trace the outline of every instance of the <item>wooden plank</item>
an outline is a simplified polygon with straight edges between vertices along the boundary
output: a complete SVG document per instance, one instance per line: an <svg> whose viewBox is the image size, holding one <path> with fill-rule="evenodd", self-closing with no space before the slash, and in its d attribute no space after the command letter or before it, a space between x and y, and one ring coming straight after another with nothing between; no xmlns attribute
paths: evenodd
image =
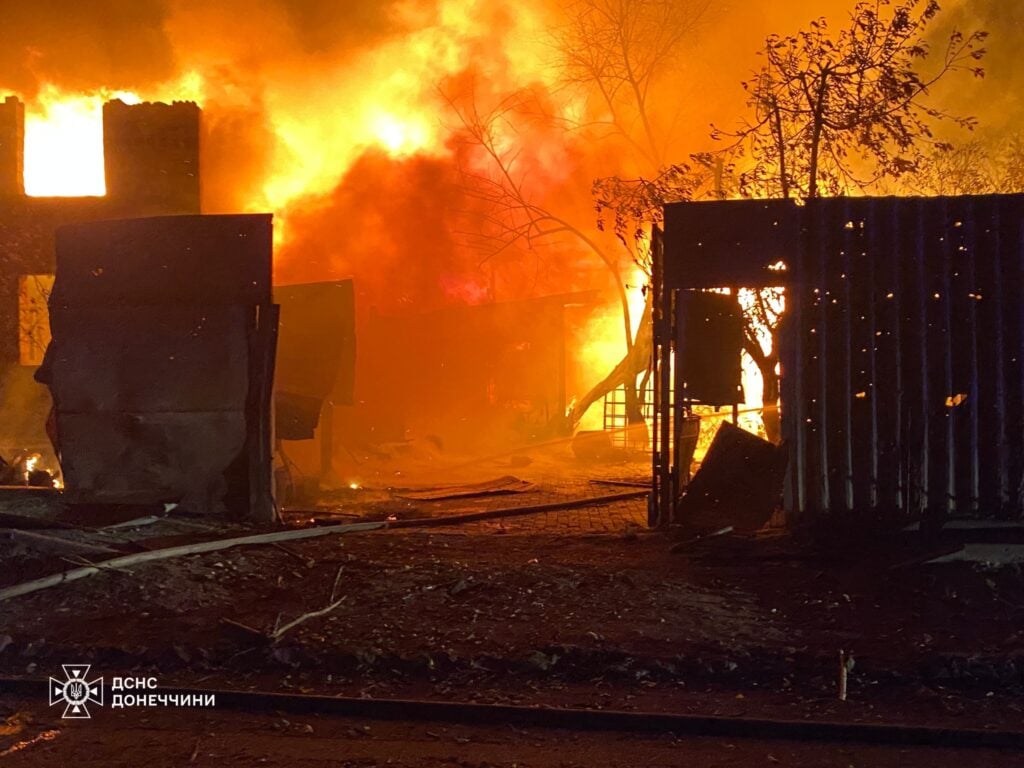
<svg viewBox="0 0 1024 768"><path fill-rule="evenodd" d="M975 275L977 296L976 333L977 419L972 437L977 446L979 511L984 514L1005 509L1008 503L1008 464L1006 411L1005 354L1006 332L1004 320L1005 309L1004 286L1008 278L1003 267L1001 205L997 198L987 197L978 211L973 231L978 250Z"/></svg>
<svg viewBox="0 0 1024 768"><path fill-rule="evenodd" d="M808 515L819 516L829 508L829 494L827 468L826 434L828 426L824 395L827 376L827 354L825 296L826 287L822 243L824 225L818 217L805 217L807 245L805 262L807 310L802 342L806 343L804 387L807 416L805 417L807 482L806 502Z"/></svg>
<svg viewBox="0 0 1024 768"><path fill-rule="evenodd" d="M46 551L61 551L84 552L95 554L109 554L118 553L116 549L101 545L78 541L31 531L13 529L8 532L10 537L23 543L29 547Z"/></svg>
<svg viewBox="0 0 1024 768"><path fill-rule="evenodd" d="M859 224L848 217L857 215L846 206L847 200L821 202L838 204L831 216L828 206L820 214L823 226L821 245L822 283L825 289L823 302L824 324L824 346L821 350L823 400L827 415L825 419L826 467L828 491L828 512L832 515L849 515L851 506L849 454L850 342L847 326L846 285L843 256L852 245L851 229L847 229L847 223Z"/></svg>
<svg viewBox="0 0 1024 768"><path fill-rule="evenodd" d="M951 439L949 454L952 503L951 514L957 517L974 516L978 510L978 474L977 429L979 398L977 359L978 311L975 254L979 245L976 229L979 202L972 199L953 199L948 210L948 239L951 264L947 276L949 290L946 305L948 316L948 341L950 376L950 392L947 409Z"/></svg>
<svg viewBox="0 0 1024 768"><path fill-rule="evenodd" d="M806 356L803 346L803 337L806 312L805 257L805 238L800 237L794 245L794 251L787 264L793 274L790 285L785 291L785 307L779 322L777 337L779 342L781 430L783 440L789 446L790 458L784 489L784 508L789 520L794 523L804 516L806 509L806 435L804 427L806 410L804 381Z"/></svg>
<svg viewBox="0 0 1024 768"><path fill-rule="evenodd" d="M928 355L925 332L926 328L925 293L926 267L924 259L925 236L924 205L919 199L906 202L908 210L902 221L899 250L904 256L902 319L902 345L904 385L901 395L906 417L904 443L904 485L908 518L918 519L926 508L928 486L927 460L929 430L928 426L929 412L927 406L929 387L927 375Z"/></svg>
<svg viewBox="0 0 1024 768"><path fill-rule="evenodd" d="M875 462L874 383L873 254L870 249L874 230L880 225L876 221L881 207L873 200L852 200L850 209L859 213L860 226L854 228L847 239L843 261L845 296L844 326L848 337L849 379L845 399L847 413L849 486L852 512L859 518L870 517L874 510Z"/></svg>

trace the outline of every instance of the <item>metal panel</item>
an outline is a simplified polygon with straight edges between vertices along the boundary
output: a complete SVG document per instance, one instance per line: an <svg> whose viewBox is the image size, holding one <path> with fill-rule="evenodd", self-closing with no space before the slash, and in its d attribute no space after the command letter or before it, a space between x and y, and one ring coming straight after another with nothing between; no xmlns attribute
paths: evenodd
<svg viewBox="0 0 1024 768"><path fill-rule="evenodd" d="M50 300L52 339L37 377L53 394L55 439L69 499L82 502L146 502L179 501L192 511L219 512L227 505L234 513L265 521L272 519L270 402L277 323L276 306L269 304L271 277L271 218L260 216L190 216L98 222L58 229L57 274Z"/></svg>
<svg viewBox="0 0 1024 768"><path fill-rule="evenodd" d="M281 317L276 374L276 388L280 391L323 400L329 398L335 405L349 405L353 403L356 351L354 290L352 280L343 280L274 287L274 298L281 308Z"/></svg>
<svg viewBox="0 0 1024 768"><path fill-rule="evenodd" d="M266 214L208 216L168 216L93 222L62 226L56 230L57 274L50 305L119 303L134 306L172 303L207 306L239 304L254 305L271 303L272 216Z"/></svg>
<svg viewBox="0 0 1024 768"><path fill-rule="evenodd" d="M52 335L61 342L53 346L47 362L51 369L51 391L62 412L126 411L177 412L223 411L238 408L244 401L249 384L246 338L251 312L244 307L169 307L135 308L113 307L54 307L51 316Z"/></svg>
<svg viewBox="0 0 1024 768"><path fill-rule="evenodd" d="M799 237L799 208L788 200L738 200L724 202L699 202L665 206L665 252L670 255L664 266L664 282L669 289L764 285L776 287L785 276L769 269L770 265L790 257Z"/></svg>
<svg viewBox="0 0 1024 768"><path fill-rule="evenodd" d="M343 280L274 287L274 297L280 307L281 318L275 376L275 416L276 438L287 440L312 439L319 424L321 412L335 405L352 405L354 396L356 349L354 289L352 280Z"/></svg>
<svg viewBox="0 0 1024 768"><path fill-rule="evenodd" d="M685 379L674 385L673 389L685 400L717 406L731 405L742 402L742 387L741 354L743 342L743 327L742 310L736 296L688 290L680 292L677 309L679 373L685 372Z"/></svg>
<svg viewBox="0 0 1024 768"><path fill-rule="evenodd" d="M241 410L205 413L125 412L57 413L57 426L61 443L61 467L71 499L92 502L128 503L183 502L190 505L205 504L216 505L228 491L225 474L245 446L247 429L245 415Z"/></svg>
<svg viewBox="0 0 1024 768"><path fill-rule="evenodd" d="M781 341L783 430L792 450L786 503L796 515L828 514L896 523L916 518L935 528L949 517L1020 518L1024 512L1024 321L1024 195L947 198L842 198L811 201L793 210L798 234L784 243L764 210L745 203L717 202L666 213L666 275L675 274L673 287L706 287L710 279L747 277L751 286L764 285L755 244L762 235L771 259L785 244L790 283ZM725 272L718 262L729 259L733 247L742 266ZM688 227L684 236L672 227Z"/></svg>

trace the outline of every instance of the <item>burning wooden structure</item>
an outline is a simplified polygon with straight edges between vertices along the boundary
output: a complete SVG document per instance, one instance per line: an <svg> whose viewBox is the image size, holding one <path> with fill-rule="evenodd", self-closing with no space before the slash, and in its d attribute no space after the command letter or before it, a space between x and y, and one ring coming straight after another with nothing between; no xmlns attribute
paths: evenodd
<svg viewBox="0 0 1024 768"><path fill-rule="evenodd" d="M950 517L1020 519L1024 509L1024 317L1020 297L1024 287L1024 195L931 198L844 198L813 200L799 206L789 201L729 201L667 205L663 241L656 250L655 374L658 380L653 523L674 521L688 470L673 457L686 404L687 371L678 354L688 333L679 310L689 295L709 288L785 286L787 305L780 332L782 430L789 456L784 505L794 519L830 516L860 523L898 524L921 519L924 528L937 529Z"/></svg>

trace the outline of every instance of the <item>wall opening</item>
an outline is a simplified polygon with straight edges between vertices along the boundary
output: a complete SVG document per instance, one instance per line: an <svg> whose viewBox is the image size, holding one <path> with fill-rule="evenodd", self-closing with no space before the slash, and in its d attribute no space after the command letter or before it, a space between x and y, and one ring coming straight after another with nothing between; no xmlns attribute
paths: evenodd
<svg viewBox="0 0 1024 768"><path fill-rule="evenodd" d="M31 196L102 196L106 194L104 166L102 98L97 96L62 97L53 100L47 99L45 92L35 104L25 108L24 177L25 193Z"/></svg>
<svg viewBox="0 0 1024 768"><path fill-rule="evenodd" d="M23 275L19 277L19 363L24 366L38 366L42 364L44 354L51 337L48 312L48 301L54 282L54 275L47 274Z"/></svg>

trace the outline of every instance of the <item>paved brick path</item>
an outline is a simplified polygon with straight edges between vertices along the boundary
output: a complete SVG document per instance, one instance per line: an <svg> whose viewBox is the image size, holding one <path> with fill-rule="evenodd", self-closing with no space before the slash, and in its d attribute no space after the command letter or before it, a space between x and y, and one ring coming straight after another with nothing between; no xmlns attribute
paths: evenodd
<svg viewBox="0 0 1024 768"><path fill-rule="evenodd" d="M572 535L599 534L627 534L647 527L647 503L644 498L615 503L490 520L434 529L440 531L458 531L468 534L549 534Z"/></svg>

